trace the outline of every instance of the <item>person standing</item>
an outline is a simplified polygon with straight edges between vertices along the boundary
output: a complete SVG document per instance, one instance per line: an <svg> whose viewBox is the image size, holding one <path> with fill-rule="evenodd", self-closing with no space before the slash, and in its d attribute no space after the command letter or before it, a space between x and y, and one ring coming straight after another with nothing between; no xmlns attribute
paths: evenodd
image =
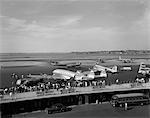
<svg viewBox="0 0 150 118"><path fill-rule="evenodd" d="M116 84L119 84L119 80L117 78L116 80Z"/></svg>

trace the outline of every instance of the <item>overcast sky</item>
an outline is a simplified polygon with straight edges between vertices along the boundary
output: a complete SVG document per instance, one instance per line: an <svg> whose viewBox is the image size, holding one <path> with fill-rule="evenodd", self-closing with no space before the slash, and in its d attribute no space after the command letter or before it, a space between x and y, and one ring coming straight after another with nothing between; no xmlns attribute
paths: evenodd
<svg viewBox="0 0 150 118"><path fill-rule="evenodd" d="M1 22L0 33L0 46L1 44L0 52L60 52L83 51L95 51L108 50L141 49L150 49L150 5L149 0L1 0L0 15Z"/></svg>

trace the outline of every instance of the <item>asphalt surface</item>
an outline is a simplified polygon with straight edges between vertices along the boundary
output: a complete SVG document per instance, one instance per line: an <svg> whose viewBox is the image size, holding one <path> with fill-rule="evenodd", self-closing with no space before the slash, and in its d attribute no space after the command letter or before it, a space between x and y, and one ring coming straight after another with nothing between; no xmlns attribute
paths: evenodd
<svg viewBox="0 0 150 118"><path fill-rule="evenodd" d="M21 75L28 75L29 73L32 74L39 74L43 73L48 74L52 74L52 71L57 68L64 68L62 67L53 66L46 64L48 65L44 64L46 65L38 66L27 66L15 67L11 67L1 68L1 75L0 82L1 80L0 88L11 87L11 86L15 86L16 82L16 79L13 78L12 80L11 75L13 73L15 73L21 77ZM106 84L111 84L115 83L116 78L117 79L120 79L120 82L123 83L127 82L131 81L130 82L134 81L137 74L137 73L139 66L140 65L128 65L133 67L132 68L133 71L127 72L129 71L121 71L117 74L114 74L108 73L108 77L106 78L100 78L103 80L105 79L106 80ZM64 69L68 69L72 71L83 70L81 71L86 71L90 68L92 68L92 66L83 65L83 66L75 68L66 68ZM122 66L118 66L119 68Z"/></svg>
<svg viewBox="0 0 150 118"><path fill-rule="evenodd" d="M102 117L109 118L149 118L150 116L150 105L144 106L138 106L126 111L122 109L112 107L110 104L100 104L96 105L88 105L78 106L74 107L71 111L67 112L52 114L50 115L42 111L34 113L19 114L12 117L15 118L48 118L52 117L65 118L89 118L104 118ZM14 67L16 66L11 67L1 68L0 84L0 88L3 88L13 86L15 85L16 80L11 78L11 74L14 73L18 74L21 78L22 73L24 75L30 74L28 73L35 74L39 74L41 73L52 74L53 69L60 68L58 67L51 66L47 64L42 64L44 65L30 66L22 66ZM131 82L134 81L135 77L136 77L139 66L140 65L132 65L128 64L128 66L131 66L133 70L134 71L127 72L129 71L121 71L117 74L108 74L108 78L105 78L106 82L106 84L112 84L116 82L114 81L118 78L121 83ZM85 65L87 66L82 66L78 68L70 68L69 70L75 71L78 70L83 70L83 71L87 70L92 66L89 66ZM123 66L118 66L121 67Z"/></svg>
<svg viewBox="0 0 150 118"><path fill-rule="evenodd" d="M32 113L29 113L14 115L13 118L52 118L50 117L59 118L105 118L103 117L108 118L149 118L150 116L150 105L141 106L137 106L133 107L132 108L128 110L124 110L123 108L115 108L110 105L112 104L107 103L105 104L93 104L77 106L73 108L72 109L71 111L58 113L50 114L48 114L44 111L40 111Z"/></svg>
<svg viewBox="0 0 150 118"><path fill-rule="evenodd" d="M37 60L38 61L32 61L32 57L27 60L29 61L13 61L5 62L5 58L3 63L2 61L0 65L4 65L0 68L0 88L11 87L11 86L15 86L16 80L17 79L12 79L11 76L12 73L15 73L21 77L21 75L26 75L30 73L31 74L39 74L43 73L48 74L52 74L52 71L57 68L65 68L63 67L56 66L52 66L51 67L50 62L45 61L41 61ZM141 62L150 63L150 60L142 59L137 59L139 60L134 60L134 62L132 63L125 63L115 60L108 60L104 63L100 63L100 65L105 66L111 67L115 65L117 65L120 67L124 65L125 66L131 66L133 70L134 71L128 72L121 72L117 75L113 75L109 74L107 80L106 78L106 83L108 84L112 84L114 83L116 79L121 79L121 82L125 82L134 81L135 78L138 70L139 65L137 65ZM95 61L89 60L82 60L82 64L84 64L80 67L75 68L69 68L69 70L76 71L76 70L80 70L84 71L88 70L88 69L93 67L95 63ZM29 59L30 59L31 59L30 62ZM14 59L13 57L12 59ZM19 57L18 59L20 59ZM66 69L68 69L67 67Z"/></svg>

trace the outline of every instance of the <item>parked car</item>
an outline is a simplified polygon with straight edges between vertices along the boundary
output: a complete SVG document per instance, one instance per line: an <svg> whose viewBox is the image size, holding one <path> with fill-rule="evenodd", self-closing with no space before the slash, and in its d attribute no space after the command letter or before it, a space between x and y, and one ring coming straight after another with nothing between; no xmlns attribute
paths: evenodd
<svg viewBox="0 0 150 118"><path fill-rule="evenodd" d="M72 109L70 108L69 108L60 103L56 104L55 104L48 108L46 108L47 113L50 114L59 112L63 112L70 111Z"/></svg>

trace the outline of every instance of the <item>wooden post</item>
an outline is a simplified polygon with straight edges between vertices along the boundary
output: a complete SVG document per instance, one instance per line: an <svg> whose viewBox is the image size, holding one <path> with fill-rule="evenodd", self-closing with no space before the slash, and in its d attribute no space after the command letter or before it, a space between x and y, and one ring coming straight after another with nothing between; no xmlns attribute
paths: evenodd
<svg viewBox="0 0 150 118"><path fill-rule="evenodd" d="M82 96L79 96L78 101L78 105L81 105L82 103Z"/></svg>
<svg viewBox="0 0 150 118"><path fill-rule="evenodd" d="M125 110L127 110L127 106L128 107L126 102L125 105Z"/></svg>
<svg viewBox="0 0 150 118"><path fill-rule="evenodd" d="M88 95L85 95L85 104L89 104L89 99Z"/></svg>

